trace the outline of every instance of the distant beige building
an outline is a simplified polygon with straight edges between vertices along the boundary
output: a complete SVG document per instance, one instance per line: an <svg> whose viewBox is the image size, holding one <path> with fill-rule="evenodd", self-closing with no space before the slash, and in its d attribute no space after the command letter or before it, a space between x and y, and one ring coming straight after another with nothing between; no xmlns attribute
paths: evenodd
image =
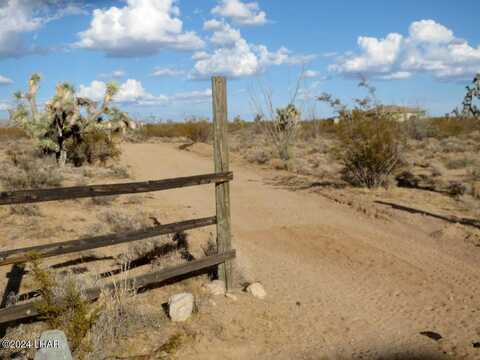
<svg viewBox="0 0 480 360"><path fill-rule="evenodd" d="M417 118L421 118L425 117L426 113L423 109L419 108L410 107L393 105L382 105L377 109L386 113L391 114L397 121L402 122ZM373 111L375 110L370 110Z"/></svg>
<svg viewBox="0 0 480 360"><path fill-rule="evenodd" d="M422 118L426 116L426 111L420 108L392 105L382 105L377 108L369 110L368 112L371 113L378 110L385 113L391 114L398 122L402 122L407 121L411 119L417 119ZM340 121L340 117L336 117L332 120L334 124L338 124Z"/></svg>

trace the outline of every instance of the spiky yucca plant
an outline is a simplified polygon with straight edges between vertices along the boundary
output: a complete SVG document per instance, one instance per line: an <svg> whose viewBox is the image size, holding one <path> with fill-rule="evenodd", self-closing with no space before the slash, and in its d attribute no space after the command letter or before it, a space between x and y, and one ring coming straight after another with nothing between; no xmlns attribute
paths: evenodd
<svg viewBox="0 0 480 360"><path fill-rule="evenodd" d="M118 91L118 86L114 83L108 83L102 104L100 106L95 102L89 99L76 96L74 87L68 83L59 83L56 87L56 92L52 99L46 103L43 111L38 111L36 99L41 77L37 74L33 74L29 81L27 94L20 91L13 94L17 103L16 108L10 111L10 120L25 130L31 138L35 139L44 153L54 153L59 164L64 165L69 157L68 149L74 149L84 143L88 133L92 131L105 133L105 138L108 140L112 132L119 128L132 128L134 123L130 119L127 114L115 108L109 107L114 96ZM110 116L109 121L104 121L103 115Z"/></svg>
<svg viewBox="0 0 480 360"><path fill-rule="evenodd" d="M466 86L466 93L462 105L463 105L462 114L463 116L480 118L480 109L475 105L473 103L474 98L480 99L480 73L477 73L472 82L474 86Z"/></svg>

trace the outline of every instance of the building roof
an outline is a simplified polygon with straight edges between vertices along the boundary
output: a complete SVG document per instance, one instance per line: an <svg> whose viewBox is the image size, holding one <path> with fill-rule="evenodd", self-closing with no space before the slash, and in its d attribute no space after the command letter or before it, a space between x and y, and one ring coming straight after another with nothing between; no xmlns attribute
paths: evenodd
<svg viewBox="0 0 480 360"><path fill-rule="evenodd" d="M391 113L423 113L426 112L422 109L418 107L412 107L393 105L380 105L378 108L383 111Z"/></svg>

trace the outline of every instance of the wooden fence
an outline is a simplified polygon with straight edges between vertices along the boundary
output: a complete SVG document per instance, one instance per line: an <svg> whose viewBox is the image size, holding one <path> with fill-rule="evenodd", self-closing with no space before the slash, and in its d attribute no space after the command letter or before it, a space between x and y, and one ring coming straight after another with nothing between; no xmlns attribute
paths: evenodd
<svg viewBox="0 0 480 360"><path fill-rule="evenodd" d="M158 225L140 230L104 235L4 251L0 252L0 266L12 265L6 289L0 309L0 325L39 315L33 301L7 306L7 297L11 291L17 295L26 262L33 256L37 258L46 258L130 242L216 224L217 234L217 254L176 266L130 278L125 281L132 286L139 288L176 279L182 276L209 269L218 265L218 276L225 281L227 291L232 287L232 260L235 256L235 252L232 248L230 222L230 196L229 183L233 178L233 173L229 171L228 145L226 133L227 119L226 80L222 77L212 77L212 84L214 142L214 167L215 173L202 175L150 181L47 189L0 192L0 205L9 205L104 196L151 192L207 184L215 184L216 216ZM97 299L102 289L114 288L114 282L101 287L88 289L85 294L90 301Z"/></svg>

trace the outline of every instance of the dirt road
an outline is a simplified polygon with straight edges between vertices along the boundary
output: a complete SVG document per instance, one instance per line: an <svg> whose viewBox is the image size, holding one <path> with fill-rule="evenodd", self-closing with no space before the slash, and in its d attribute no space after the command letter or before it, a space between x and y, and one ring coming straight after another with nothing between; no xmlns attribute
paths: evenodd
<svg viewBox="0 0 480 360"><path fill-rule="evenodd" d="M274 173L247 167L236 161L231 165L235 178L231 186L234 246L238 251L237 267L248 281L259 280L269 293L265 301L241 297L231 305L232 314L226 314L216 339L203 340L184 354L184 358L201 359L440 359L480 359L480 350L471 344L480 340L480 267L480 249L460 241L440 241L430 234L446 225L440 221L421 218L410 219L401 214L390 219L372 219L348 207L307 191L290 191L271 184ZM214 162L206 155L193 151L180 151L172 144L126 144L123 155L138 180L191 175L212 172ZM183 189L155 194L159 204L183 206L185 217L208 216L214 213L213 188L209 186ZM444 337L437 342L419 333L425 331L434 331Z"/></svg>

